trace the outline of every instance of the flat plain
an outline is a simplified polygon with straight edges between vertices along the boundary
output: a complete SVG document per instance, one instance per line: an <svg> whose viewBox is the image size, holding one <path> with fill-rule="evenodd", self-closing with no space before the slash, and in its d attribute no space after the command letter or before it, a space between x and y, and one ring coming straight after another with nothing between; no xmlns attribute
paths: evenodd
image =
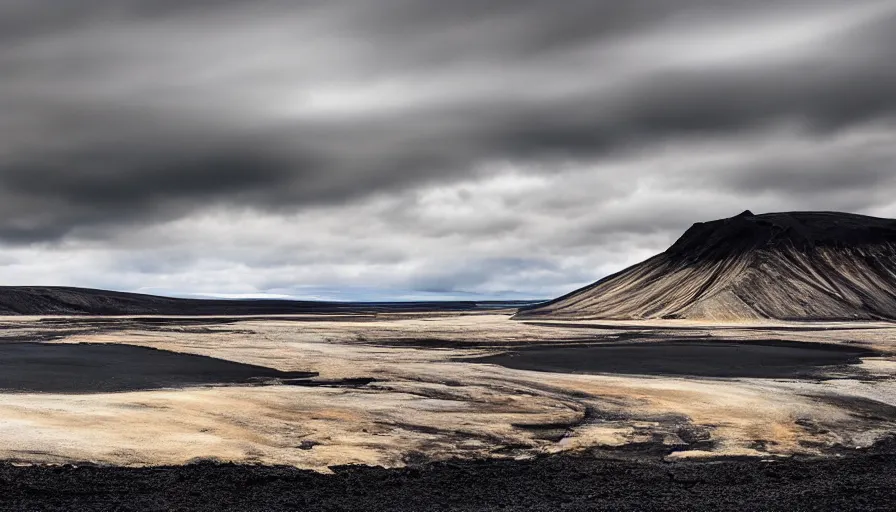
<svg viewBox="0 0 896 512"><path fill-rule="evenodd" d="M0 377L0 459L17 464L94 464L133 467L172 465L209 461L289 466L329 473L333 467L354 464L392 468L443 460L531 459L554 454L606 458L671 461L744 457L766 460L837 457L884 447L896 432L896 325L882 322L809 322L700 323L682 320L629 321L518 321L502 310L481 312L352 313L245 317L9 317L0 318L0 355L17 369Z"/></svg>

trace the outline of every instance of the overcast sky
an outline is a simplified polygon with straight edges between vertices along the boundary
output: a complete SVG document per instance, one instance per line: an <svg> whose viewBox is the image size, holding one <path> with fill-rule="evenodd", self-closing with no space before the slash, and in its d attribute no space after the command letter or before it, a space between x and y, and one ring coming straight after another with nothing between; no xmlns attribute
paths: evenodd
<svg viewBox="0 0 896 512"><path fill-rule="evenodd" d="M0 285L71 285L168 294L264 294L331 299L551 297L571 290L663 250L692 223L753 211L837 210L896 218L896 1L664 0L65 0L0 0Z"/></svg>

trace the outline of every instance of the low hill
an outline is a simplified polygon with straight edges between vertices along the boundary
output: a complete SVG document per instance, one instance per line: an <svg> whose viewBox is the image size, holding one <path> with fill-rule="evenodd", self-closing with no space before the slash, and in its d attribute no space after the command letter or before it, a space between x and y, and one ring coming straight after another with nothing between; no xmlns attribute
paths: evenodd
<svg viewBox="0 0 896 512"><path fill-rule="evenodd" d="M755 215L747 211L735 217L694 225L665 252L583 288L549 302L522 308L515 318L598 319L648 319L671 318L726 321L770 319L787 320L811 320L896 319L896 220L833 212L798 212Z"/></svg>
<svg viewBox="0 0 896 512"><path fill-rule="evenodd" d="M361 313L439 311L459 311L506 308L518 306L515 302L434 301L426 302L385 302L363 303L244 299L237 300L188 299L70 287L0 287L0 315L164 315L168 316L187 315L191 316L212 315L259 315L325 313Z"/></svg>

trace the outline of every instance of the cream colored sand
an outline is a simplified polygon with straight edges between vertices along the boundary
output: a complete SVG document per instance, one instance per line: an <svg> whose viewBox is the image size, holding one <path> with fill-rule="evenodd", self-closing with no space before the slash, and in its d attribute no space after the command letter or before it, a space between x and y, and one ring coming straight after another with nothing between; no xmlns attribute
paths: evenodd
<svg viewBox="0 0 896 512"><path fill-rule="evenodd" d="M124 465L175 464L202 458L292 465L320 470L337 464L358 463L396 466L412 460L458 457L524 457L542 453L600 448L661 439L667 445L684 445L684 437L696 435L709 443L676 456L819 454L829 446L862 447L896 430L893 416L880 417L855 410L849 400L857 398L896 405L896 357L871 358L847 379L804 381L762 379L712 379L539 373L459 362L455 359L484 352L475 342L494 341L513 343L572 340L631 332L632 327L662 333L746 339L790 339L807 342L854 343L896 353L896 326L889 324L812 324L812 330L791 330L805 325L701 325L684 322L618 323L601 321L586 329L559 325L543 326L514 321L503 315L401 315L345 321L246 320L228 324L198 326L167 324L160 330L123 319L113 330L107 326L95 333L75 333L88 319L49 326L33 318L0 318L0 340L26 339L54 329L62 336L56 343L98 342L131 344L204 355L287 370L319 371L323 378L372 377L378 381L361 389L315 388L276 385L257 387L212 387L88 395L0 393L0 458L26 462L61 462L84 461ZM431 340L430 348L411 348L412 341ZM551 428L526 428L551 424Z"/></svg>

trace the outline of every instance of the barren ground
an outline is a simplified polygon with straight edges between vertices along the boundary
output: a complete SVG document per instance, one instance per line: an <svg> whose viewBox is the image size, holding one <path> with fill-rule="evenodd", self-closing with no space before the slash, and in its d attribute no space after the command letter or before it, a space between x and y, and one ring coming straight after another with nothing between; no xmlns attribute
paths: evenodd
<svg viewBox="0 0 896 512"><path fill-rule="evenodd" d="M397 467L431 460L489 458L523 458L563 452L671 460L741 455L762 457L835 455L866 449L896 432L896 326L887 323L704 325L681 321L548 323L511 321L505 314L430 314L231 318L41 318L8 317L1 320L0 343L38 343L44 345L84 343L122 344L215 358L238 364L239 382L211 374L196 383L129 388L119 392L97 392L90 387L57 392L36 392L7 377L0 399L0 459L21 463L89 462L125 466L151 466L209 460L287 465L327 472L332 465L357 464ZM772 348L752 356L761 365L789 365L797 370L773 378L746 376L733 365L730 373L705 374L706 361L690 366L680 357L674 372L625 364L581 365L559 372L512 369L495 363L529 350L583 350L581 358L604 358L607 343L630 359L646 344L712 347L728 359L707 361L716 365L737 360L715 342L735 348L749 342ZM133 373L121 360L106 365L98 355L83 371L96 373L98 390L119 370ZM47 355L26 360L50 380L64 374L66 363ZM799 362L800 346L785 342L803 343L813 356ZM265 371L247 381L243 370L261 366ZM791 352L783 364L775 347L783 345ZM312 379L293 379L306 373L319 373ZM816 344L839 345L822 351Z"/></svg>

